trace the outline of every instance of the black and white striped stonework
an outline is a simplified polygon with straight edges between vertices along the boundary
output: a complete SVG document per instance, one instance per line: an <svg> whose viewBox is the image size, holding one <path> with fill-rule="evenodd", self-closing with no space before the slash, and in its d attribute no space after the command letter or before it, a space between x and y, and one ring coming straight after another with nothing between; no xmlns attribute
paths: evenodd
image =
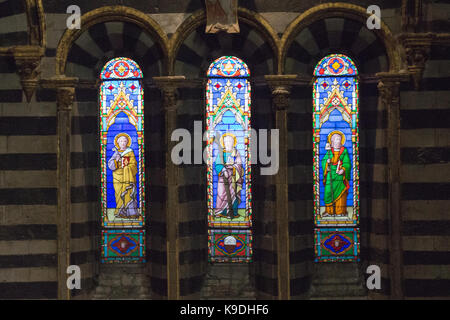
<svg viewBox="0 0 450 320"><path fill-rule="evenodd" d="M70 245L71 253L70 260L71 264L80 266L82 278L82 291L72 290L71 295L75 296L80 293L87 294L93 289L95 276L98 272L98 262L100 258L100 191L99 148L97 116L98 112L98 106L96 101L97 91L93 89L85 89L77 88L72 114L71 161L71 240Z"/></svg>
<svg viewBox="0 0 450 320"><path fill-rule="evenodd" d="M121 56L130 58L137 62L141 68L145 76L156 76L161 74L162 70L162 55L159 45L154 41L150 35L134 24L123 22L107 22L97 24L93 26L79 37L72 46L67 60L66 75L73 76L83 79L97 79L103 67L110 59Z"/></svg>
<svg viewBox="0 0 450 320"><path fill-rule="evenodd" d="M301 297L307 293L310 287L312 279L312 262L314 258L313 245L314 245L313 236L314 227L313 220L313 189L312 174L313 170L312 161L312 87L293 87L290 98L290 106L288 110L288 121L287 125L288 133L288 197L290 248L291 280L290 287L290 294L293 299ZM296 70L290 70L291 73Z"/></svg>
<svg viewBox="0 0 450 320"><path fill-rule="evenodd" d="M146 227L147 237L146 239L147 259L150 270L150 280L152 293L155 298L163 298L167 296L167 272L166 227L165 205L167 197L167 187L165 179L165 153L166 149L165 136L165 125L161 94L160 90L152 86L148 85L144 87L145 124L145 156L146 178L145 191L146 189ZM143 78L147 79L145 73Z"/></svg>
<svg viewBox="0 0 450 320"><path fill-rule="evenodd" d="M311 75L318 61L328 54L335 53L342 53L352 58L357 66L363 66L359 68L360 73L367 74L373 74L377 72L388 70L388 62L382 41L377 37L375 33L367 29L366 25L358 21L342 18L327 18L313 23L299 32L288 51L286 62L286 74L290 70L295 70L299 73Z"/></svg>
<svg viewBox="0 0 450 320"><path fill-rule="evenodd" d="M179 75L183 75L189 78L203 78L210 64L216 59L224 55L231 55L236 56L246 62L250 70L252 76L259 76L269 74L273 74L274 66L273 51L267 41L263 38L258 30L252 28L245 24L240 23L240 34L223 34L219 37L213 34L205 34L205 25L200 26L185 39L178 52L175 64L175 74Z"/></svg>
<svg viewBox="0 0 450 320"><path fill-rule="evenodd" d="M250 269L251 279L254 282L256 299L275 299L278 295L277 253L276 232L276 199L275 176L269 175L261 175L261 166L258 161L258 164L252 165L252 181L253 231L253 264ZM275 128L275 120L273 115L271 90L266 84L259 85L252 82L252 126L257 132L261 129L271 129ZM270 147L270 140L268 144Z"/></svg>
<svg viewBox="0 0 450 320"><path fill-rule="evenodd" d="M178 167L178 205L179 215L178 235L179 239L180 287L180 296L184 298L194 297L198 297L203 284L207 269L208 259L207 215L206 194L206 168L204 164L184 164ZM183 128L188 130L194 139L194 121L200 121L204 131L204 119L205 107L203 98L205 94L202 86L194 88L181 88L179 91L179 97L177 107L177 128ZM190 147L194 150L193 141ZM194 157L192 154L191 161L193 163Z"/></svg>
<svg viewBox="0 0 450 320"><path fill-rule="evenodd" d="M205 25L201 25L185 39L178 52L175 63L175 74L182 75L192 79L203 79L210 64L220 56L231 55L239 57L249 65L252 78L273 73L274 61L273 52L268 43L257 30L251 28L245 24L240 23L241 34L223 34L219 37L204 32ZM181 296L199 292L202 287L207 264L207 243L206 166L188 165L180 168L180 185L179 189L180 203L180 234L182 247L180 248L181 280ZM273 216L274 200L274 188L270 189L270 178L265 177L259 178L259 171L256 167L252 173L252 188L254 223L254 262L250 264L249 269L239 269L239 272L250 272L250 286L255 285L257 291L261 291L261 295L276 295L276 282L275 247L272 242L273 230L269 230L275 221ZM193 133L193 120L203 120L205 112L204 87L192 89L185 88L180 91L180 100L178 108L178 127L186 128ZM252 86L252 124L254 128L268 129L272 128L271 115L271 99L270 90L264 84L262 87ZM230 274L221 274L225 282L235 277L230 270ZM203 289L201 298L211 298ZM210 264L208 271L214 274L214 266ZM232 289L225 286L221 289L225 292Z"/></svg>
<svg viewBox="0 0 450 320"><path fill-rule="evenodd" d="M25 1L19 0L0 0L0 47L5 47L19 45L24 45L28 44L28 30L27 17L25 7Z"/></svg>
<svg viewBox="0 0 450 320"><path fill-rule="evenodd" d="M0 231L0 299L29 298L57 298L57 236L56 219L57 207L56 172L57 163L56 152L56 101L46 101L42 91L38 91L35 99L28 105L23 97L20 81L14 67L14 61L12 57L0 56L0 132L0 214L1 218Z"/></svg>
<svg viewBox="0 0 450 320"><path fill-rule="evenodd" d="M436 1L431 1L427 3L424 9L426 13L421 26L423 31L425 32L446 33L450 33L450 21L448 12L450 11L450 3L445 0L438 0Z"/></svg>
<svg viewBox="0 0 450 320"><path fill-rule="evenodd" d="M165 227L163 207L166 187L164 185L164 120L162 113L160 92L152 84L152 77L161 75L162 69L161 50L149 35L133 24L120 22L107 22L94 25L80 36L71 47L67 60L66 75L78 77L81 83L90 83L86 86L80 85L76 90L76 102L74 108L72 126L72 245L71 262L82 266L82 274L86 275L84 288L86 293L94 287L94 280L99 271L100 247L100 175L99 137L98 126L98 91L93 85L105 63L115 57L124 56L135 60L143 70L145 135L146 199L147 260L151 268L151 286L155 295L161 297L166 295Z"/></svg>
<svg viewBox="0 0 450 320"><path fill-rule="evenodd" d="M450 77L450 44L436 44L432 45L429 59L426 64L421 86L421 91L413 91L412 85L406 85L402 88L401 97L401 177L402 185L401 204L403 223L402 237L404 268L404 293L406 298L442 298L447 299L450 295L450 245L450 220L449 216L450 196L450 93L449 89Z"/></svg>
<svg viewBox="0 0 450 320"><path fill-rule="evenodd" d="M313 224L312 135L312 87L296 87L292 89L288 121L288 147L290 239L291 249L290 258L292 274L291 279L291 298L302 298L308 293L314 272L312 262L314 258ZM378 103L377 82L373 83L360 83L360 160L361 252L362 266L370 259L379 264L378 253L382 251L382 256L388 255L386 244L387 228L386 212L387 190L386 170L387 160L385 135L386 121L386 113ZM380 40L361 23L356 21L342 18L328 18L323 20L318 20L299 32L289 49L285 69L285 74L303 74L311 76L318 61L329 53L343 53L353 58L362 76L382 71L387 71L388 65L384 47ZM382 240L373 242L372 238L381 236ZM375 251L375 258L368 258ZM369 246L369 236L372 242Z"/></svg>

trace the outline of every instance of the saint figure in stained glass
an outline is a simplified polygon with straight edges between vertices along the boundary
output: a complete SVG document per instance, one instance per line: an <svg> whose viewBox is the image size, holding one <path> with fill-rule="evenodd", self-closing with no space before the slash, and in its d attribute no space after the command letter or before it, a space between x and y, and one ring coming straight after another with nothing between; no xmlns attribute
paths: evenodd
<svg viewBox="0 0 450 320"><path fill-rule="evenodd" d="M209 239L209 260L215 262L247 262L251 260L252 249L251 216L252 211L251 202L250 127L251 110L250 83L248 79L250 72L247 66L241 59L231 56L224 56L215 60L210 66L207 72L208 80L206 90L207 103L206 108L207 162L207 184Z"/></svg>
<svg viewBox="0 0 450 320"><path fill-rule="evenodd" d="M353 61L347 56L340 54L332 54L323 58L317 65L314 71L313 114L313 149L314 153L313 164L314 192L315 240L316 262L353 261L359 260L359 113L358 84L358 71Z"/></svg>
<svg viewBox="0 0 450 320"><path fill-rule="evenodd" d="M243 184L243 176L244 172L241 157L239 152L236 148L237 141L236 136L231 133L224 133L220 140L221 147L216 158L215 165L215 170L218 175L218 181L215 214L222 217L227 217L231 219L239 216L238 211L238 207L241 202L241 192Z"/></svg>
<svg viewBox="0 0 450 320"><path fill-rule="evenodd" d="M345 141L345 135L340 131L333 131L328 136L328 142L325 148L327 152L322 160L322 166L324 174L323 183L325 187L324 192L325 212L322 216L335 215L347 215L347 202L348 192L350 187L349 183L351 170L351 165L348 150L342 145Z"/></svg>
<svg viewBox="0 0 450 320"><path fill-rule="evenodd" d="M102 224L102 262L111 263L115 262L122 263L141 262L145 261L145 189L144 146L144 105L142 81L143 74L136 62L124 57L118 57L109 61L104 67L100 75L102 82L100 88L100 107L99 113L101 168L101 202Z"/></svg>
<svg viewBox="0 0 450 320"><path fill-rule="evenodd" d="M115 146L113 149L114 154L113 154L108 162L108 168L113 171L113 182L115 194L116 208L114 214L115 217L123 218L127 219L132 218L136 218L139 214L138 210L136 176L138 170L136 158L133 149L130 147L131 143L131 138L125 133L120 133L115 138Z"/></svg>

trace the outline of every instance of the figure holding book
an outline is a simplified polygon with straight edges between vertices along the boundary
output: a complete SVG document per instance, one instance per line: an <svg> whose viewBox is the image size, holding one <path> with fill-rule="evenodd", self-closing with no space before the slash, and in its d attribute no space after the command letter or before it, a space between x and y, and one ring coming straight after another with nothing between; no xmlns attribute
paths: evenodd
<svg viewBox="0 0 450 320"><path fill-rule="evenodd" d="M115 193L116 205L116 209L114 213L114 217L129 219L137 218L139 214L138 210L136 177L137 171L137 162L133 151L131 147L131 139L127 133L119 133L114 140L115 144L114 153L108 162L108 166L113 172L113 182Z"/></svg>

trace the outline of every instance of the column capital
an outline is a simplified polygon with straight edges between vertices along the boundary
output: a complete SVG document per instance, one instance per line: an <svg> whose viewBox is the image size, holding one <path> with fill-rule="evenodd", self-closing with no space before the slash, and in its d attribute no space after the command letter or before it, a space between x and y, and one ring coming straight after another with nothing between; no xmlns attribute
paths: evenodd
<svg viewBox="0 0 450 320"><path fill-rule="evenodd" d="M51 78L45 79L41 79L40 83L43 88L56 89L57 95L57 101L58 111L71 111L75 95L75 89L78 83L79 79L74 77L56 76Z"/></svg>
<svg viewBox="0 0 450 320"><path fill-rule="evenodd" d="M186 81L185 76L163 76L161 77L153 77L154 83L162 90L164 99L164 108L167 110L174 110L176 107L177 93L177 89Z"/></svg>
<svg viewBox="0 0 450 320"><path fill-rule="evenodd" d="M23 45L25 46L17 46L12 49L12 51L17 69L17 73L19 74L21 80L21 84L27 100L27 102L30 102L33 95L38 84L38 79L40 72L39 68L41 59L44 55L44 48L37 46Z"/></svg>
<svg viewBox="0 0 450 320"><path fill-rule="evenodd" d="M377 86L382 100L385 105L388 106L392 105L393 102L398 102L400 83L408 81L409 77L408 73L405 72L401 73L397 73L381 72L376 74L379 80L378 84Z"/></svg>
<svg viewBox="0 0 450 320"><path fill-rule="evenodd" d="M422 78L425 65L429 57L430 48L433 41L435 37L432 33L401 33L398 38L402 44L405 49L408 70L413 80L415 89L418 90L419 88L420 81Z"/></svg>
<svg viewBox="0 0 450 320"><path fill-rule="evenodd" d="M59 87L61 88L57 88L57 101L58 111L65 111L70 112L72 109L72 107L75 95L75 88L73 87Z"/></svg>
<svg viewBox="0 0 450 320"><path fill-rule="evenodd" d="M274 110L278 111L279 110L286 110L289 105L289 97L291 92L291 88L297 78L297 75L266 75L265 79L272 91L273 103Z"/></svg>
<svg viewBox="0 0 450 320"><path fill-rule="evenodd" d="M41 86L44 88L56 89L57 97L57 103L58 111L71 111L75 95L75 89L78 83L78 78L61 76L58 76L47 79L41 79Z"/></svg>

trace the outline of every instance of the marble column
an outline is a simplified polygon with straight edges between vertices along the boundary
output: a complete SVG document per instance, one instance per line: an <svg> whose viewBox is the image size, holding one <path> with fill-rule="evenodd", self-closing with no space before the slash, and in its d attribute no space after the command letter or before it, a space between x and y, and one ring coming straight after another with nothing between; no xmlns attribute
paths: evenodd
<svg viewBox="0 0 450 320"><path fill-rule="evenodd" d="M179 209L178 188L178 166L173 163L171 159L171 152L176 142L171 141L171 134L176 129L177 111L177 89L181 83L185 80L185 76L166 76L164 77L154 77L153 79L157 86L161 89L163 96L163 102L165 121L165 139L167 147L165 151L165 178L167 186L167 195L165 201L166 231L167 275L167 296L169 300L180 299L179 251L178 234Z"/></svg>
<svg viewBox="0 0 450 320"><path fill-rule="evenodd" d="M272 93L272 104L275 115L275 123L276 129L280 130L279 135L279 171L275 177L276 193L276 233L277 260L278 288L278 299L283 300L290 299L290 265L289 254L290 250L289 241L289 222L288 199L288 164L287 160L288 154L288 140L287 117L287 112L289 105L289 99L291 87L293 82L297 77L296 75L266 75L265 78L271 89Z"/></svg>
<svg viewBox="0 0 450 320"><path fill-rule="evenodd" d="M71 298L70 291L67 287L67 268L70 264L71 214L71 144L71 128L72 110L75 94L75 88L78 82L78 78L57 77L49 79L42 79L41 82L42 87L56 89L57 103L57 199L58 203L57 208L57 250L58 268L57 266L58 299L67 300Z"/></svg>
<svg viewBox="0 0 450 320"><path fill-rule="evenodd" d="M400 151L400 82L409 80L408 74L378 73L379 80L378 87L381 101L386 108L388 115L387 140L388 152L388 208L389 230L390 266L391 298L396 299L401 299L404 297L402 287L403 271L402 240L401 191L400 168L401 164Z"/></svg>

